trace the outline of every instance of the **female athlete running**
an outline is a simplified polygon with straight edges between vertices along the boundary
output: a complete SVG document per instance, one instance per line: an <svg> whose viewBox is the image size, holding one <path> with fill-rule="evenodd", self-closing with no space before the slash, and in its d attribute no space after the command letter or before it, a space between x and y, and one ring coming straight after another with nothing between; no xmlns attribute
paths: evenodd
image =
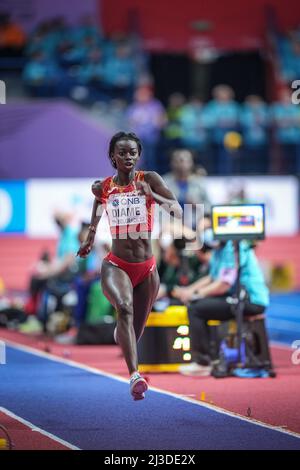
<svg viewBox="0 0 300 470"><path fill-rule="evenodd" d="M119 132L112 137L109 147L109 157L113 167L117 170L116 174L101 181L97 180L92 186L92 191L95 196L88 236L78 251L79 257L86 257L92 248L98 223L104 210L106 210L113 239L111 251L103 261L101 272L101 284L104 293L116 310L117 314L117 326L115 332L115 340L120 345L123 352L130 376L130 391L135 400L143 399L148 386L146 381L141 377L138 371L137 344L142 335L149 314L155 301L159 286L159 278L151 245L151 232L153 224L153 211L155 203L162 205L169 213L178 218L182 218L182 210L175 196L168 188L161 177L154 171L136 171L135 168L141 156L142 146L138 137L133 133Z"/></svg>

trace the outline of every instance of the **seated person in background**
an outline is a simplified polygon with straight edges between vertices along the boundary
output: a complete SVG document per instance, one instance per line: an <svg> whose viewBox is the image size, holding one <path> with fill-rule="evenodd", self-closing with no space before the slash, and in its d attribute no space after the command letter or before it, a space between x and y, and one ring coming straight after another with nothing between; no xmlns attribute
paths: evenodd
<svg viewBox="0 0 300 470"><path fill-rule="evenodd" d="M72 284L76 294L76 303L72 311L71 327L66 333L60 334L55 337L56 342L62 344L71 344L76 343L79 327L84 324L101 323L106 313L112 310L111 306L102 291L100 283L100 267L98 259L99 255L97 248L94 246L88 258L76 257L77 272ZM78 235L78 239L79 243L83 243L86 238L89 231L89 223L82 222L80 231ZM102 244L101 246L103 253L108 252L108 247Z"/></svg>
<svg viewBox="0 0 300 470"><path fill-rule="evenodd" d="M79 245L77 237L77 231L72 226L72 215L64 212L56 212L54 215L54 220L59 229L59 236L56 251L56 256L51 258L46 251L38 262L34 265L31 276L29 292L30 296L25 308L26 313L29 315L27 323L21 326L20 331L26 333L30 333L37 330L42 328L42 323L45 327L49 315L48 300L50 295L55 298L55 305L54 309L59 310L61 307L63 294L64 295L72 289L72 284L77 272L77 268L75 256ZM33 322L35 315L38 317L39 321Z"/></svg>
<svg viewBox="0 0 300 470"><path fill-rule="evenodd" d="M184 252L184 241L176 239L171 245L166 248L162 256L162 260L159 266L159 271L161 282L159 291L157 297L157 299L167 296L170 298L170 304L177 304L182 302L179 299L173 296L173 290L175 286L186 286L207 274L208 266L208 256L207 246L205 245L199 250L189 255Z"/></svg>
<svg viewBox="0 0 300 470"><path fill-rule="evenodd" d="M55 222L59 228L60 232L56 252L56 257L49 263L44 265L40 272L36 273L36 277L41 280L45 280L46 284L43 292L43 296L38 314L40 320L46 323L48 315L45 298L46 300L49 294L53 295L57 300L56 308L58 311L61 307L61 300L62 296L71 290L73 281L77 273L78 269L75 256L79 245L77 230L72 225L72 214L61 212L57 212L54 216Z"/></svg>
<svg viewBox="0 0 300 470"><path fill-rule="evenodd" d="M87 304L87 299L90 287L98 278L99 281L99 272L97 272L97 259L96 255L95 250L92 250L91 255L87 258L77 258L78 273L74 281L74 286L76 291L77 297L77 302L74 309L74 315L75 327L79 327L82 322L84 321L86 312ZM78 238L79 243L82 243L86 238L88 231L89 223L82 222Z"/></svg>
<svg viewBox="0 0 300 470"><path fill-rule="evenodd" d="M47 279L40 278L40 274L46 270L51 262L51 255L46 249L41 255L37 262L34 263L30 269L31 273L29 281L29 285L28 292L29 296L25 304L24 308L26 315L36 315L38 306L40 301L40 297L46 285Z"/></svg>
<svg viewBox="0 0 300 470"><path fill-rule="evenodd" d="M211 371L211 360L209 346L208 320L219 320L224 321L234 318L232 296L235 292L235 288L237 277L237 269L233 243L229 240L213 250L209 268L209 274L187 287L176 287L172 293L183 302L188 304L188 312L190 327L190 335L192 355L192 363L180 367L180 372L186 375L209 375ZM264 313L265 309L269 304L269 293L253 249L245 242L240 243L240 282L246 293L246 299L244 311L245 316L257 315Z"/></svg>

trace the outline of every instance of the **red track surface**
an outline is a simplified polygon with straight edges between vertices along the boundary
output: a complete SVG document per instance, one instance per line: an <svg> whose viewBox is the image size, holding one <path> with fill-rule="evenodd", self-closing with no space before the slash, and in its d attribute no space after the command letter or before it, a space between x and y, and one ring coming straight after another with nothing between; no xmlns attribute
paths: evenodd
<svg viewBox="0 0 300 470"><path fill-rule="evenodd" d="M49 437L45 436L37 431L32 431L30 427L22 423L13 417L9 416L5 413L0 412L0 423L7 429L13 444L13 450L69 450L65 446L54 440ZM0 430L0 436L2 440L5 437Z"/></svg>
<svg viewBox="0 0 300 470"><path fill-rule="evenodd" d="M299 401L300 379L300 366L291 364L291 350L283 347L272 346L272 354L277 373L277 378L257 379L240 379L236 378L216 379L209 377L185 377L178 374L148 374L149 385L185 396L200 400L205 392L205 401L227 410L246 416L250 410L252 418L272 425L279 426L300 433L300 412ZM61 357L114 374L128 377L124 361L117 346L64 346L58 345L48 340L39 339L2 329L0 335L3 340L8 340L49 352L54 355ZM24 432L20 439L15 438L16 444L23 446L29 442ZM35 445L44 445L44 443L29 441ZM8 428L12 429L8 422ZM51 445L59 445L52 442Z"/></svg>

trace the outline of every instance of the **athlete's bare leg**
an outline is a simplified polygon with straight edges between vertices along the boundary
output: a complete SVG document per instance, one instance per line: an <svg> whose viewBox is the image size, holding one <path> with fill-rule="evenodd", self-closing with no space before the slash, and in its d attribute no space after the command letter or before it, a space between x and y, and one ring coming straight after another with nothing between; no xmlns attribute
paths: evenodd
<svg viewBox="0 0 300 470"><path fill-rule="evenodd" d="M129 277L126 272L119 268L104 260L102 264L101 275L101 283L103 291L105 295L117 311L117 338L123 352L126 363L130 374L138 370L137 350L136 343L136 337L133 324L133 288Z"/></svg>
<svg viewBox="0 0 300 470"><path fill-rule="evenodd" d="M137 342L139 340L143 333L146 322L149 314L156 299L159 287L160 282L158 273L156 267L153 272L141 283L136 286L133 291L133 302L134 318L133 322Z"/></svg>

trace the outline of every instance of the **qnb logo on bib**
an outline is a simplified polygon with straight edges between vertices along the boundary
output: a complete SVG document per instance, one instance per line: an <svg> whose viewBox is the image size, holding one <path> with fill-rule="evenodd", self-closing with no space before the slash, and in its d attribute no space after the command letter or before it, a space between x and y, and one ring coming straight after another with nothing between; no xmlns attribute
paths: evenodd
<svg viewBox="0 0 300 470"><path fill-rule="evenodd" d="M136 224L144 224L147 222L147 218L146 197L142 196L123 194L114 194L109 197L107 203L107 211L110 223L112 227Z"/></svg>

